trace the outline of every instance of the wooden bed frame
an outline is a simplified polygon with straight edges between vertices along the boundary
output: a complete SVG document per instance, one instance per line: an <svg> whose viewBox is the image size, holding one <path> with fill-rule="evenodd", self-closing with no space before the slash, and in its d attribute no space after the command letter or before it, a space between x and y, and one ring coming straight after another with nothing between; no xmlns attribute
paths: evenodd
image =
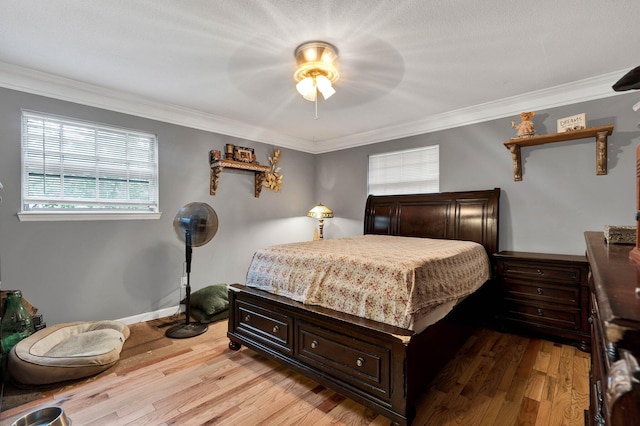
<svg viewBox="0 0 640 426"><path fill-rule="evenodd" d="M310 306L262 291L234 284L229 291L230 315L228 329L229 347L235 351L243 345L271 359L275 360L333 390L389 418L397 424L408 425L415 418L417 396L433 377L454 355L475 329L484 306L482 295L486 293L487 285L466 299L443 319L419 333L316 306ZM485 247L489 256L498 251L498 220L500 188L492 190L430 194L387 196L369 196L365 208L364 233L466 240L476 241Z"/></svg>

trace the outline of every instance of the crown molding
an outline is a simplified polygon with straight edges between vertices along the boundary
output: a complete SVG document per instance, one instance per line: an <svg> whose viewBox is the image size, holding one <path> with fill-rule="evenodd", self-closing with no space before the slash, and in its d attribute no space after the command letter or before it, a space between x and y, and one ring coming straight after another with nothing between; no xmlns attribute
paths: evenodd
<svg viewBox="0 0 640 426"><path fill-rule="evenodd" d="M322 141L317 148L316 154L381 142L454 128L516 115L523 111L542 110L620 95L625 92L614 92L611 87L627 70L623 70L594 77L494 101L430 116L422 120L334 139Z"/></svg>
<svg viewBox="0 0 640 426"><path fill-rule="evenodd" d="M0 87L48 97L169 123L315 154L324 153L458 127L515 115L527 110L541 110L619 95L625 92L614 92L610 87L628 70L623 70L482 104L430 116L420 120L333 139L314 141L297 138L258 127L175 105L160 103L129 94L6 63L0 61Z"/></svg>
<svg viewBox="0 0 640 426"><path fill-rule="evenodd" d="M296 138L259 127L190 109L174 105L157 102L137 96L30 69L3 62L0 62L0 87L6 88L108 110L197 129L307 152L315 151L316 144L312 141Z"/></svg>

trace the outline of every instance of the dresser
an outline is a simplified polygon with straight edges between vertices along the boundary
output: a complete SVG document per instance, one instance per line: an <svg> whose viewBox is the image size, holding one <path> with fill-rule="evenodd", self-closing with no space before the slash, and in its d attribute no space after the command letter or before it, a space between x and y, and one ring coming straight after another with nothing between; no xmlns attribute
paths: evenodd
<svg viewBox="0 0 640 426"><path fill-rule="evenodd" d="M629 259L629 255L632 245L606 244L603 232L585 232L588 259L591 271L589 283L591 287L592 350L590 382L591 386L590 405L590 425L640 425L640 369L637 361L640 357L640 296L635 289L640 288L640 266Z"/></svg>
<svg viewBox="0 0 640 426"><path fill-rule="evenodd" d="M588 278L589 266L586 257L581 256L507 251L503 251L494 255L497 269L497 280L499 295L499 304L496 317L499 328L504 330L527 333L565 343L571 343L586 352L590 347L589 300Z"/></svg>

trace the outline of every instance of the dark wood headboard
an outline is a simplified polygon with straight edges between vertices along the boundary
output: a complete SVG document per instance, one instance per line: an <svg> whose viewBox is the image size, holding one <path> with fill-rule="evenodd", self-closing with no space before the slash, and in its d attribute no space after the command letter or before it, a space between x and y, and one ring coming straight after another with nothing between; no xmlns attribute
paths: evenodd
<svg viewBox="0 0 640 426"><path fill-rule="evenodd" d="M498 251L498 226L500 187L492 190L424 194L378 196L369 195L365 209L364 234L373 234L465 240L477 242L483 245L490 256Z"/></svg>

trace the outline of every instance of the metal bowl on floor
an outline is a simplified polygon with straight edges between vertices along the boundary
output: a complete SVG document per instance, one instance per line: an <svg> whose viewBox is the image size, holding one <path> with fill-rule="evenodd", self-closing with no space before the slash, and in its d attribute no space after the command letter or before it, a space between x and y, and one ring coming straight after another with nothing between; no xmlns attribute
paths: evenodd
<svg viewBox="0 0 640 426"><path fill-rule="evenodd" d="M36 410L16 420L11 426L71 426L71 421L65 414L62 408L58 406L52 406Z"/></svg>

